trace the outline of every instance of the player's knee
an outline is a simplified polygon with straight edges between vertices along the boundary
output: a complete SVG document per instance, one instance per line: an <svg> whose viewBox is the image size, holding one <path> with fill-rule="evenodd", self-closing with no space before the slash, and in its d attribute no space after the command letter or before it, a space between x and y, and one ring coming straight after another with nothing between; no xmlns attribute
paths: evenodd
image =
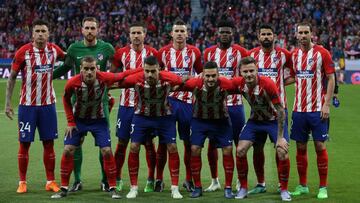
<svg viewBox="0 0 360 203"><path fill-rule="evenodd" d="M111 148L109 147L103 147L102 149L101 147L101 152L103 156L108 157L112 154Z"/></svg>
<svg viewBox="0 0 360 203"><path fill-rule="evenodd" d="M285 160L286 159L288 155L287 151L280 147L277 147L276 152L277 150L277 154L280 160Z"/></svg>
<svg viewBox="0 0 360 203"><path fill-rule="evenodd" d="M63 152L64 156L69 156L73 155L76 147L72 145L65 145L64 147L64 151Z"/></svg>
<svg viewBox="0 0 360 203"><path fill-rule="evenodd" d="M172 143L173 144L168 144L167 147L169 153L173 153L177 152L177 148L176 144Z"/></svg>
<svg viewBox="0 0 360 203"><path fill-rule="evenodd" d="M247 152L245 148L245 147L238 146L237 149L237 156L242 157L246 156L246 152Z"/></svg>
<svg viewBox="0 0 360 203"><path fill-rule="evenodd" d="M326 147L326 146L324 141L316 141L314 142L315 148L315 150L318 151L322 151L327 148Z"/></svg>
<svg viewBox="0 0 360 203"><path fill-rule="evenodd" d="M297 149L300 150L307 150L307 142L296 142Z"/></svg>
<svg viewBox="0 0 360 203"><path fill-rule="evenodd" d="M191 148L191 155L194 156L199 156L201 153L201 147L196 145L192 145Z"/></svg>
<svg viewBox="0 0 360 203"><path fill-rule="evenodd" d="M223 148L223 153L224 155L228 155L232 154L232 146L228 146Z"/></svg>
<svg viewBox="0 0 360 203"><path fill-rule="evenodd" d="M118 144L123 146L127 145L127 144L129 140L125 140L120 138L118 140Z"/></svg>
<svg viewBox="0 0 360 203"><path fill-rule="evenodd" d="M138 153L140 150L140 144L138 143L131 143L130 150L132 153Z"/></svg>

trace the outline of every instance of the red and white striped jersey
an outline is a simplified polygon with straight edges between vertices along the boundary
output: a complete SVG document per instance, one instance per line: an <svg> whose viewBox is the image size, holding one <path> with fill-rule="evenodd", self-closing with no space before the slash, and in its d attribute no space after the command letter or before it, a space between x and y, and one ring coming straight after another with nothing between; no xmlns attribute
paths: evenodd
<svg viewBox="0 0 360 203"><path fill-rule="evenodd" d="M114 83L124 78L126 74L122 74L96 71L96 79L93 85L88 85L83 82L82 75L80 74L77 75L68 80L65 86L65 92L63 98L63 103L69 127L70 126L75 126L75 118L90 119L97 119L105 117L103 106L103 98L106 87L110 86ZM76 99L74 105L72 105L71 98L74 94Z"/></svg>
<svg viewBox="0 0 360 203"><path fill-rule="evenodd" d="M205 49L204 54L204 62L213 61L217 63L219 71L220 74L230 79L233 77L241 75L240 74L239 69L239 65L242 58L248 56L247 50L244 48L238 45L233 44L227 49L221 49L216 45L209 48ZM240 105L242 105L242 98L240 94L236 94L232 95L229 95L227 99L227 106Z"/></svg>
<svg viewBox="0 0 360 203"><path fill-rule="evenodd" d="M186 82L182 88L183 89L188 91L192 91L193 95L193 117L201 119L223 119L229 117L228 110L226 104L227 97L228 95L228 91L233 91L234 87L232 82L224 77L219 77L218 82L218 86L213 89L208 89L205 84L203 78L194 78L190 79Z"/></svg>
<svg viewBox="0 0 360 203"><path fill-rule="evenodd" d="M134 113L139 115L156 117L161 116L171 115L172 114L170 106L167 97L168 97L172 87L178 85L182 85L182 79L177 75L167 71L160 71L158 80L156 85L151 86L146 82L145 77L143 72L132 75L126 78L120 83L120 87L128 88L132 86L135 90L135 100Z"/></svg>
<svg viewBox="0 0 360 203"><path fill-rule="evenodd" d="M157 50L147 45L144 45L144 48L140 51L135 51L130 45L126 46L117 50L114 56L113 63L115 66L122 69L122 71L127 70L143 67L144 63L144 59L148 56L152 55L157 56ZM133 88L126 88L121 92L120 99L120 104L121 106L132 107L134 106L135 92Z"/></svg>
<svg viewBox="0 0 360 203"><path fill-rule="evenodd" d="M165 70L170 71L176 74L181 77L188 75L194 75L198 73L202 72L201 55L200 50L194 46L190 45L186 45L182 50L176 50L173 46L173 44L169 44L159 50L158 58L161 65ZM172 96L180 100L188 103L192 103L191 98L192 97L191 92L178 91L170 94Z"/></svg>
<svg viewBox="0 0 360 203"><path fill-rule="evenodd" d="M12 65L12 70L16 72L21 72L22 77L22 81L20 97L20 104L28 106L39 106L52 104L56 102L56 98L55 93L53 87L52 78L54 66L57 58L64 58L64 54L63 50L56 45L52 43L48 43L44 49L39 49L34 47L32 43L28 43L20 48L16 53Z"/></svg>
<svg viewBox="0 0 360 203"><path fill-rule="evenodd" d="M279 93L275 83L270 78L262 76L258 76L258 84L253 88L248 87L246 84L245 79L241 77L237 77L233 79L233 85L238 88L241 93L245 98L248 102L251 108L250 119L260 121L275 120L277 116L276 110L274 106L277 104L281 104Z"/></svg>
<svg viewBox="0 0 360 203"><path fill-rule="evenodd" d="M269 78L273 80L279 90L280 94L280 98L284 108L287 108L286 95L284 81L286 79L290 76L290 69L292 68L291 53L285 49L279 47L275 47L272 51L268 52L264 52L260 46L251 50L250 51L250 56L254 58L257 62L258 70L258 74Z"/></svg>
<svg viewBox="0 0 360 203"><path fill-rule="evenodd" d="M307 51L303 51L302 49L296 49L292 54L292 60L294 65L295 85L295 97L293 111L298 112L314 112L321 111L323 105L325 101L326 87L326 74L333 74L335 71L333 62L330 53L323 47L318 45L314 45L311 49Z"/></svg>

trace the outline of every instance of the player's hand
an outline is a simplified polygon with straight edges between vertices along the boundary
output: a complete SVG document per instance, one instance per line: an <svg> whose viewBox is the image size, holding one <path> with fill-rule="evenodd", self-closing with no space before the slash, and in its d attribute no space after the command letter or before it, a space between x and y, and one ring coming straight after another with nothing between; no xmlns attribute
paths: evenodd
<svg viewBox="0 0 360 203"><path fill-rule="evenodd" d="M278 138L276 144L276 148L280 147L281 148L287 152L288 152L289 144L286 140L286 139L282 137L283 138Z"/></svg>
<svg viewBox="0 0 360 203"><path fill-rule="evenodd" d="M65 131L65 139L69 136L71 139L74 130L78 130L76 126L68 126Z"/></svg>
<svg viewBox="0 0 360 203"><path fill-rule="evenodd" d="M11 120L13 120L14 112L11 106L10 105L6 105L5 109L5 113L7 117Z"/></svg>
<svg viewBox="0 0 360 203"><path fill-rule="evenodd" d="M330 109L329 105L323 105L322 109L321 110L321 119L324 119L322 120L327 119L329 118L330 111Z"/></svg>

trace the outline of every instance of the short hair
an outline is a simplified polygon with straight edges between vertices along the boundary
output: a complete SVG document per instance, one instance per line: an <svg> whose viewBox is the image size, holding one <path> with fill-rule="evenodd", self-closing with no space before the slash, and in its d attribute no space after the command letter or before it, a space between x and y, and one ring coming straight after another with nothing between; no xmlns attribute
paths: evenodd
<svg viewBox="0 0 360 203"><path fill-rule="evenodd" d="M34 20L32 24L32 28L33 28L37 25L44 25L49 28L49 23L45 20L41 19L37 19L35 20Z"/></svg>
<svg viewBox="0 0 360 203"><path fill-rule="evenodd" d="M232 20L227 19L224 19L220 20L217 24L217 28L224 27L226 27L235 28L234 23Z"/></svg>
<svg viewBox="0 0 360 203"><path fill-rule="evenodd" d="M83 27L85 22L87 21L94 22L95 22L98 28L99 24L98 20L94 17L85 17L84 19L83 17L82 23L82 27Z"/></svg>
<svg viewBox="0 0 360 203"><path fill-rule="evenodd" d="M139 21L137 21L132 23L131 23L129 27L129 28L136 27L142 27L144 32L146 32L146 27L144 23Z"/></svg>
<svg viewBox="0 0 360 203"><path fill-rule="evenodd" d="M245 65L252 64L252 63L256 65L256 61L253 57L249 56L247 57L245 57L241 59L240 64L240 69L241 67L241 66Z"/></svg>
<svg viewBox="0 0 360 203"><path fill-rule="evenodd" d="M311 23L307 22L301 22L297 24L296 27L296 31L297 31L299 26L308 26L310 28L310 32L312 32L312 27Z"/></svg>
<svg viewBox="0 0 360 203"><path fill-rule="evenodd" d="M157 58L154 56L153 55L146 57L144 60L144 64L151 65L158 65L159 64Z"/></svg>
<svg viewBox="0 0 360 203"><path fill-rule="evenodd" d="M204 69L217 69L218 67L217 63L213 61L209 61L204 64Z"/></svg>
<svg viewBox="0 0 360 203"><path fill-rule="evenodd" d="M274 34L274 30L271 24L266 23L262 23L262 25L261 23L258 29L258 33L260 33L260 30L263 29L270 29Z"/></svg>
<svg viewBox="0 0 360 203"><path fill-rule="evenodd" d="M179 19L178 19L174 22L173 26L176 25L185 25L186 27L186 24L183 20Z"/></svg>
<svg viewBox="0 0 360 203"><path fill-rule="evenodd" d="M92 63L93 62L97 62L97 59L93 56L87 55L89 56L85 56L80 60L80 64L83 64L83 62Z"/></svg>

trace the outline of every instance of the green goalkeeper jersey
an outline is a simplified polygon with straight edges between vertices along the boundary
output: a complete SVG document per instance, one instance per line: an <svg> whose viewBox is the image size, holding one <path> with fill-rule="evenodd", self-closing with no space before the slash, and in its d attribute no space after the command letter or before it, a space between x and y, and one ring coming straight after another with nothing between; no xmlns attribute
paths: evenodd
<svg viewBox="0 0 360 203"><path fill-rule="evenodd" d="M111 44L98 39L96 45L92 46L85 46L84 41L78 41L71 44L67 50L65 60L63 64L59 67L54 70L53 75L53 79L59 78L64 75L73 68L75 74L80 74L80 62L83 56L94 56L97 60L97 64L101 71L107 71L107 67L110 63L115 52L114 48ZM105 116L108 122L109 121L108 100L107 89L104 95L103 100ZM75 98L72 98L73 102L75 101Z"/></svg>

